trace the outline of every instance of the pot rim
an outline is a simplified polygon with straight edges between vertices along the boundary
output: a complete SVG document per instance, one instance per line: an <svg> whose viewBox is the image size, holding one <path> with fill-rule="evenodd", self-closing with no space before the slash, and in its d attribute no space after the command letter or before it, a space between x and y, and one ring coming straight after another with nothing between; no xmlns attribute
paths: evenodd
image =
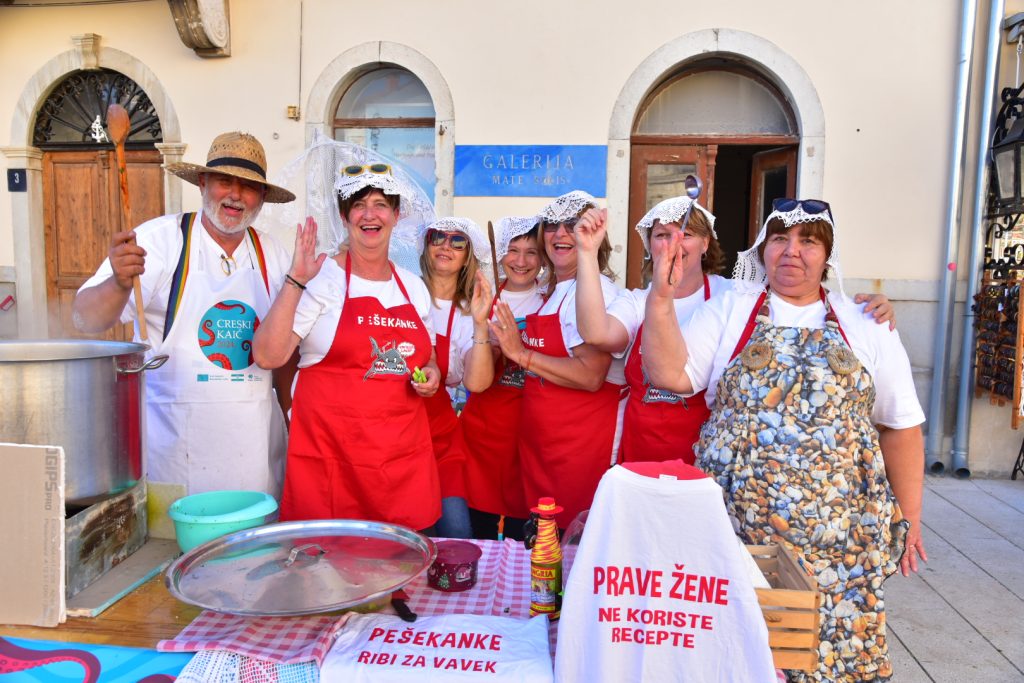
<svg viewBox="0 0 1024 683"><path fill-rule="evenodd" d="M102 340L74 339L48 339L30 340L21 339L17 340L0 340L0 363L82 360L95 359L145 353L150 347L143 343Z"/></svg>

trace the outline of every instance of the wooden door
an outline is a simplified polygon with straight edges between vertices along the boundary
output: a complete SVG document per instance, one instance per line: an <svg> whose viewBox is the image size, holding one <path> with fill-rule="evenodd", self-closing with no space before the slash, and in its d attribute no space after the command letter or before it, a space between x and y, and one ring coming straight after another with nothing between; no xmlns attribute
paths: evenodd
<svg viewBox="0 0 1024 683"><path fill-rule="evenodd" d="M646 144L632 146L631 159L629 220L626 284L628 288L644 287L641 274L645 252L641 239L632 227L657 203L667 198L684 195L683 179L692 173L702 180L704 185L699 201L713 212L714 180L714 170L717 144L695 145Z"/></svg>
<svg viewBox="0 0 1024 683"><path fill-rule="evenodd" d="M771 213L773 200L782 197L795 197L796 183L797 146L793 145L755 153L752 161L750 215L748 229L748 244L752 244L756 238L764 221Z"/></svg>
<svg viewBox="0 0 1024 683"><path fill-rule="evenodd" d="M43 186L49 328L51 337L83 337L71 324L71 305L78 289L96 270L107 254L113 232L123 229L116 163L113 150L97 148L86 150L45 152L43 158ZM163 175L161 154L155 150L128 150L126 154L132 227L163 213ZM132 326L118 325L104 334L87 336L105 339L128 340L132 339Z"/></svg>

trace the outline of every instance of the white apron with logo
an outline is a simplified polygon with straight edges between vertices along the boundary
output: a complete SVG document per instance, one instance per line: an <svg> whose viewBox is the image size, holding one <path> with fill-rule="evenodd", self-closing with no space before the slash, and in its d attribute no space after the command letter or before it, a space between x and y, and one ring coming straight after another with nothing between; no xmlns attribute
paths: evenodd
<svg viewBox="0 0 1024 683"><path fill-rule="evenodd" d="M721 488L711 479L650 478L616 466L603 475L587 520L585 530L564 589L555 666L555 681L588 683L635 681L723 683L775 683L776 677L766 627L752 584L749 566L726 514Z"/></svg>
<svg viewBox="0 0 1024 683"><path fill-rule="evenodd" d="M243 243L249 250L250 259L238 259L238 268L226 279L204 272L200 235L192 236L188 272L177 314L170 332L154 352L169 355L169 360L159 369L146 372L147 479L152 482L186 485L189 494L218 490L254 490L280 497L283 475L286 440L283 416L272 390L272 373L251 363L251 345L254 329L269 311L270 297L248 234ZM198 231L205 229L197 219L191 230Z"/></svg>

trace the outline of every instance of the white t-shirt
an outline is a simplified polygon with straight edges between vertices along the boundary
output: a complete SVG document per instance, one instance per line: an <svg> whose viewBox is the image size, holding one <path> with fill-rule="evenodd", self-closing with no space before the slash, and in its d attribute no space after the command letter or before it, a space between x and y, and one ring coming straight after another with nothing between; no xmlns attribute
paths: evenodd
<svg viewBox="0 0 1024 683"><path fill-rule="evenodd" d="M518 321L522 319L527 315L537 312L540 308L544 301L542 292L536 283L529 289L521 291L511 291L504 289L500 294L500 300L509 306L513 314Z"/></svg>
<svg viewBox="0 0 1024 683"><path fill-rule="evenodd" d="M557 284L554 291L540 310L540 315L549 315L559 311L559 318L561 326L563 342L571 358L573 354L573 348L584 343L577 326L576 309L576 279L562 281ZM608 382L620 385L625 385L624 368L624 361L620 358L613 358L607 377ZM601 284L604 303L606 307L618 297L620 290L612 280L602 274Z"/></svg>
<svg viewBox="0 0 1024 683"><path fill-rule="evenodd" d="M615 357L628 357L630 351L640 327L644 320L646 300L650 292L650 286L643 289L623 290L607 308L607 313L621 322L626 329L629 339L626 349ZM697 308L704 302L704 289L703 284L694 294L674 300L675 313L680 325L686 322ZM721 276L712 274L708 276L711 298L715 297L732 288L732 281Z"/></svg>
<svg viewBox="0 0 1024 683"><path fill-rule="evenodd" d="M685 480L646 477L623 467L613 467L601 477L570 572L563 574L564 594L558 629L555 675L557 683L591 683L628 681L702 683L777 683L767 628L750 576L750 554L736 542L720 486L709 478ZM697 585L715 586L702 596Z"/></svg>
<svg viewBox="0 0 1024 683"><path fill-rule="evenodd" d="M863 312L864 305L843 300L839 294L831 292L828 299L855 354L875 381L876 397L872 417L874 423L897 429L913 427L924 422L925 417L915 390L910 363L897 332L876 323L871 315ZM706 388L706 404L713 406L718 382L727 365L746 325L760 292L741 294L734 290L714 298L696 310L682 329L689 355L685 368L695 393ZM820 300L806 306L793 306L772 293L770 300L771 321L777 326L819 329L825 326L825 306Z"/></svg>
<svg viewBox="0 0 1024 683"><path fill-rule="evenodd" d="M150 344L155 348L162 342L167 305L174 272L180 257L183 241L180 228L181 214L169 214L152 219L135 228L136 241L146 252L144 273L139 276L145 309ZM230 277L222 268L223 256L228 257L202 225L201 211L193 227L200 258L189 262L189 268L205 272L226 280ZM289 254L272 235L257 230L266 263L268 280L272 300L280 289L291 260ZM230 256L233 260L232 273L248 268L259 270L258 260L249 238L246 235ZM95 274L82 285L78 291L101 284L114 274L108 258L101 263ZM134 291L120 316L121 323L135 322L136 317ZM136 329L136 341L140 337Z"/></svg>
<svg viewBox="0 0 1024 683"><path fill-rule="evenodd" d="M465 361L466 357L472 349L474 325L472 316L457 309L453 318L449 347L448 372L445 384L450 387L458 386L464 377ZM452 306L451 300L435 299L436 305L431 303L429 316L436 335L442 335L446 333L449 314Z"/></svg>
<svg viewBox="0 0 1024 683"><path fill-rule="evenodd" d="M301 338L299 367L308 367L322 360L332 345L341 316L346 291L345 272L333 258L327 258L316 277L309 281L297 306L292 331ZM388 309L408 302L394 277L387 281L368 280L352 274L350 298L370 296L377 299ZM435 333L430 318L431 299L426 286L418 276L403 268L396 266L396 271L404 286L414 307L426 328L433 346L435 342Z"/></svg>

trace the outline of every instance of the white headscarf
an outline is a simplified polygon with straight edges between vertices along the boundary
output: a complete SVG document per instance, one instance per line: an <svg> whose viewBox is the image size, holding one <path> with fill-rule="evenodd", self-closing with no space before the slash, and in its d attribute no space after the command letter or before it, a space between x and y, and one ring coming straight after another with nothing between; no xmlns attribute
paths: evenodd
<svg viewBox="0 0 1024 683"><path fill-rule="evenodd" d="M416 237L421 227L437 218L432 202L402 165L377 152L353 143L334 140L316 130L311 145L301 155L283 168L275 177L274 182L294 192L298 200L288 204L273 205L271 211L266 204L261 214L260 226L273 234L290 249L294 241L295 226L304 222L306 216L314 217L318 225L318 250L335 255L348 236L338 208L338 196L348 197L364 187L376 187L386 193L400 196L399 217L391 238L388 257L397 264L419 275L419 255L416 246ZM391 167L391 174L362 173L356 176L345 176L341 171L349 165L369 165L383 162Z"/></svg>
<svg viewBox="0 0 1024 683"><path fill-rule="evenodd" d="M704 215L710 227L712 236L717 240L717 234L714 229L716 217L698 203L686 196L680 196L663 200L656 205L636 224L635 228L640 236L646 251L650 255L649 233L655 222L661 222L662 224L679 223L691 204Z"/></svg>
<svg viewBox="0 0 1024 683"><path fill-rule="evenodd" d="M594 197L585 191L575 190L558 197L542 209L536 218L547 223L563 223L574 220L585 208L596 207L597 203Z"/></svg>
<svg viewBox="0 0 1024 683"><path fill-rule="evenodd" d="M489 240L478 225L472 219L456 217L444 217L436 220L422 228L418 243L419 252L422 254L426 246L425 242L427 233L432 229L448 232L460 232L467 236L471 243L474 255L481 264L489 264L491 259Z"/></svg>
<svg viewBox="0 0 1024 683"><path fill-rule="evenodd" d="M498 222L496 228L496 259L499 264L508 253L512 241L530 232L538 224L538 216L523 217L517 216L502 217Z"/></svg>
<svg viewBox="0 0 1024 683"><path fill-rule="evenodd" d="M827 263L830 269L830 279L835 282L843 299L847 299L843 286L840 264L838 238L830 208L818 213L806 213L801 202L791 211L773 211L764 222L753 245L749 249L738 254L732 277L734 289L740 292L760 291L767 282L767 276L762 259L758 253L758 248L765 241L768 225L774 220L779 219L787 229L795 225L820 221L829 225L832 231L833 244Z"/></svg>

